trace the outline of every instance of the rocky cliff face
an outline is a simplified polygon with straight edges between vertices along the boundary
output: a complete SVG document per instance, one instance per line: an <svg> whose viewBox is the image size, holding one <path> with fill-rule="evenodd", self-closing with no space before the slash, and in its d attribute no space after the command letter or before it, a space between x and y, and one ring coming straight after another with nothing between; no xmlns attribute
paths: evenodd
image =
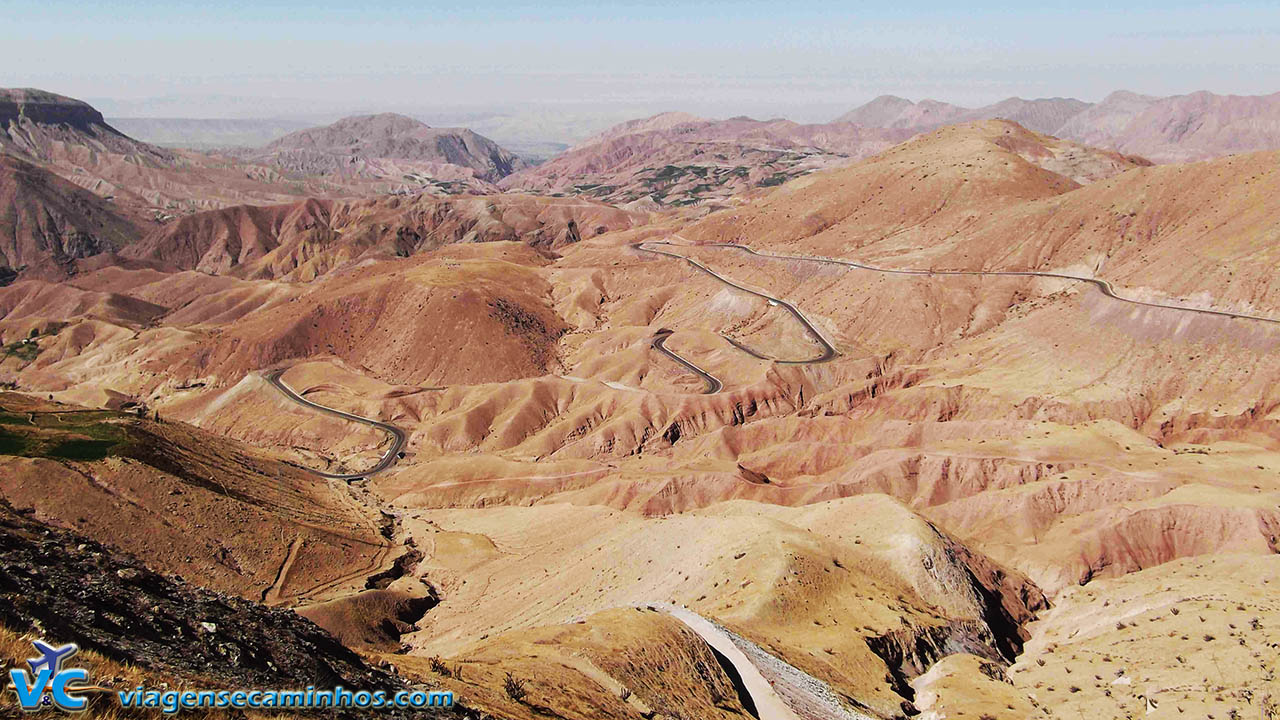
<svg viewBox="0 0 1280 720"><path fill-rule="evenodd" d="M97 132L101 129L113 131L98 111L84 102L36 89L0 89L0 125L7 126L12 122L24 119L40 124L63 124L85 132Z"/></svg>
<svg viewBox="0 0 1280 720"><path fill-rule="evenodd" d="M56 160L65 150L57 145L86 145L96 150L129 155L142 162L158 164L172 164L175 158L168 152L131 139L107 124L101 113L88 104L75 99L36 89L0 89L0 150L42 161Z"/></svg>

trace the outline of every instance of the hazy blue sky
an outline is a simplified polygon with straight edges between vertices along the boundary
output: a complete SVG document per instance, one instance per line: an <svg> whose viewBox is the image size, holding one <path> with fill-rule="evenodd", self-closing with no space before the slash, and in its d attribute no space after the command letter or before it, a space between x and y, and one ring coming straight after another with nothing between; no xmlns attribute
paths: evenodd
<svg viewBox="0 0 1280 720"><path fill-rule="evenodd" d="M167 103L133 103L137 107L168 107L167 115L253 115L251 98L275 98L261 107L318 114L353 109L449 109L572 103L584 107L617 105L683 109L720 116L744 113L823 121L882 92L975 105L1008 97L1073 96L1092 101L1119 87L1159 95L1207 89L1223 93L1259 94L1280 91L1280 1L1217 3L1082 0L1062 5L991 0L962 7L952 2L599 2L381 2L179 0L87 3L83 0L4 0L0 15L0 86L34 86L82 98L128 100L168 98Z"/></svg>

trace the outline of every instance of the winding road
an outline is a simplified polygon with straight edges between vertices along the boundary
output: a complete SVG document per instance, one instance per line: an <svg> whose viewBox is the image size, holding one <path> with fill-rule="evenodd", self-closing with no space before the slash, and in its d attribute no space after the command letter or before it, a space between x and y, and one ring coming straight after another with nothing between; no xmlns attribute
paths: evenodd
<svg viewBox="0 0 1280 720"><path fill-rule="evenodd" d="M1280 319L1250 314L1143 301L1123 296L1117 293L1109 282L1098 278L1061 273L1038 271L929 270L884 268L846 260L817 256L810 256L760 252L744 245L729 243L716 243L699 246L735 249L755 256L774 259L805 261L839 265L876 272L891 274L929 276L995 276L1038 277L1076 281L1092 285L1108 298L1141 306L1271 323L1280 325ZM662 242L657 244L671 245L671 243Z"/></svg>
<svg viewBox="0 0 1280 720"><path fill-rule="evenodd" d="M652 347L656 350L672 359L676 362L701 378L707 386L702 394L715 394L721 391L724 385L720 380L693 363L665 347L665 341L675 332L667 329L662 329L655 334L652 340Z"/></svg>
<svg viewBox="0 0 1280 720"><path fill-rule="evenodd" d="M768 301L772 305L780 306L788 311L817 342L822 348L821 354L813 358L797 360L787 360L770 357L757 352L728 336L721 334L724 339L739 349L757 358L783 364L810 364L826 362L835 358L839 353L820 331L797 307L783 299L744 286L717 273L696 260L680 254L646 247L647 242L639 242L629 246L638 251L661 255L682 260L727 285L741 291ZM652 244L675 246L668 242L656 242Z"/></svg>
<svg viewBox="0 0 1280 720"><path fill-rule="evenodd" d="M354 422L368 425L388 433L393 441L378 463L368 470L360 473L345 474L331 473L316 469L306 468L311 472L325 478L348 481L361 479L386 470L394 464L407 440L407 434L396 426L318 404L299 395L282 380L282 376L286 369L269 370L263 374L264 379L291 400L304 406Z"/></svg>

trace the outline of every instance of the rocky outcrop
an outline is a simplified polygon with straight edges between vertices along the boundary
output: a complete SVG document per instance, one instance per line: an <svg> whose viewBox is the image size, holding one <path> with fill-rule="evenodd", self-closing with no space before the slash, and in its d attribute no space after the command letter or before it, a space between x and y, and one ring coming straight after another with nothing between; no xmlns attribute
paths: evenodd
<svg viewBox="0 0 1280 720"><path fill-rule="evenodd" d="M914 698L909 681L922 674L943 657L963 653L1002 663L1012 663L1030 636L1024 627L1039 612L1048 608L1048 603L1042 591L1026 577L1002 567L986 556L972 550L955 540L940 534L942 553L939 559L927 554L922 557L928 575L936 577L956 596L970 595L978 612L978 618L951 618L933 625L911 625L866 639L868 647L887 664L892 688L909 702Z"/></svg>

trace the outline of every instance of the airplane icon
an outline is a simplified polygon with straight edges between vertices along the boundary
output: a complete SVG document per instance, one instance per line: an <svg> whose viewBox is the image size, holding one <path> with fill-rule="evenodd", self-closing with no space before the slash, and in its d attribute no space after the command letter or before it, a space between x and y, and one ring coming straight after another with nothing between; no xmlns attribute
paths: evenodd
<svg viewBox="0 0 1280 720"><path fill-rule="evenodd" d="M51 677L56 675L60 672L63 661L69 658L78 652L78 645L71 643L55 648L40 640L34 640L33 644L43 657L27 659L33 675L39 675L40 668L49 667Z"/></svg>

